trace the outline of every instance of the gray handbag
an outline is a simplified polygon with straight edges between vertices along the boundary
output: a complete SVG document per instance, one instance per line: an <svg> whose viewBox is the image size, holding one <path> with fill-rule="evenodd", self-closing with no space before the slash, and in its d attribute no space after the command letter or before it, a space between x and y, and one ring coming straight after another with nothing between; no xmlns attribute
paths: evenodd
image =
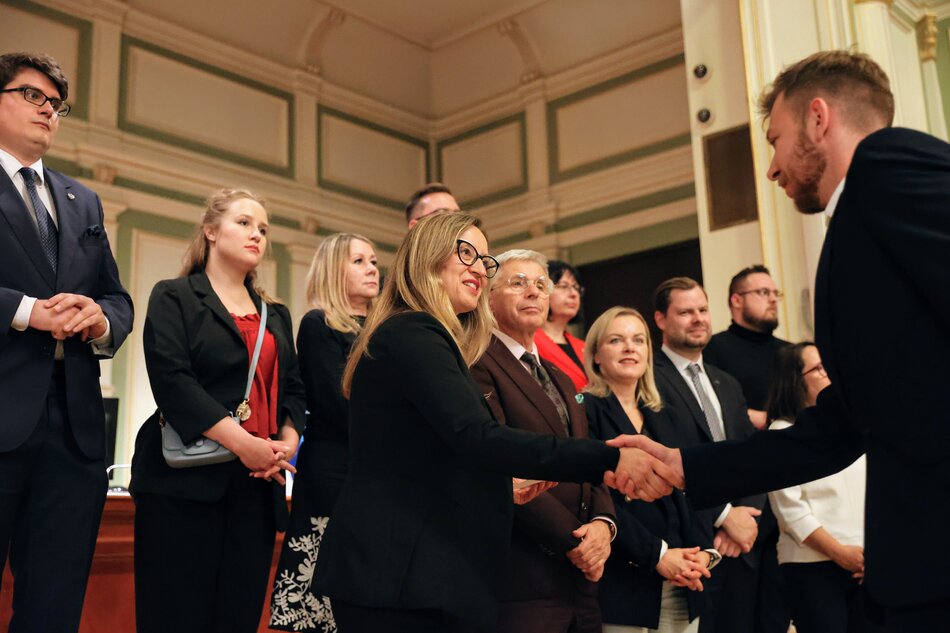
<svg viewBox="0 0 950 633"><path fill-rule="evenodd" d="M202 436L187 445L183 443L179 433L160 415L159 420L162 436L162 453L167 464L172 468L188 468L222 463L231 461L237 457L234 453L212 439ZM237 409L239 415L247 405L264 337L267 317L267 303L261 301L261 321L248 375L244 399ZM232 413L231 418L240 425L239 416ZM245 410L249 413L249 408Z"/></svg>

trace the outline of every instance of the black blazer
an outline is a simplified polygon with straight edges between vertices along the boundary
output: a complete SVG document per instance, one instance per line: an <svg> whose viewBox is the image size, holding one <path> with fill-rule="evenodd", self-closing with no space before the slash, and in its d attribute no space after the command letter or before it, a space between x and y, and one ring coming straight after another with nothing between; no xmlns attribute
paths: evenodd
<svg viewBox="0 0 950 633"><path fill-rule="evenodd" d="M614 518L614 508L606 485L565 482L539 496L529 503L515 507L511 547L504 581L500 594L504 601L519 601L552 598L573 599L578 592L589 595L596 594L596 584L589 582L565 555L581 542L572 535L573 531L597 515ZM493 336L487 352L470 370L497 422L539 434L567 437L556 407L540 385L503 343ZM567 408L572 438L589 438L587 419L570 378L553 364L542 359L541 363L550 375Z"/></svg>
<svg viewBox="0 0 950 633"><path fill-rule="evenodd" d="M206 502L219 500L225 493L231 469L242 466L238 460L222 464L182 469L169 468L162 455L159 410L187 444L196 439L206 430L231 413L243 399L250 364L248 350L233 319L214 292L206 275L201 271L191 276L158 282L151 293L143 334L143 344L150 383L158 409L140 428L133 457L130 490L134 493L151 493ZM278 358L278 427L288 419L302 432L304 419L304 395L293 344L291 319L285 305L269 304L266 328L274 335ZM279 527L287 515L283 487L275 484L275 504ZM261 298L248 286L251 296L259 311Z"/></svg>
<svg viewBox="0 0 950 633"><path fill-rule="evenodd" d="M45 169L45 177L57 213L59 244L58 275L54 273L44 256L32 214L7 174L0 169L0 399L4 404L3 421L0 425L0 453L16 449L33 433L45 405L53 370L55 341L49 333L29 328L22 332L11 329L10 325L24 295L44 300L62 292L86 295L97 302L109 320L114 350L118 349L132 329L133 317L132 301L120 282L117 269L103 225L103 212L98 195L76 181L50 169ZM64 341L66 406L69 412L69 426L80 451L89 459L101 460L104 456L104 411L99 383L100 367L90 345L73 336Z"/></svg>
<svg viewBox="0 0 950 633"><path fill-rule="evenodd" d="M492 630L496 621L496 591L505 566L512 526L511 475L552 480L601 482L604 471L616 467L619 451L600 442L542 436L496 424L451 335L434 317L417 311L390 316L372 335L367 356L361 358L353 378L350 402L350 463L347 478L324 537L313 583L317 592L348 603L367 607L440 609L486 631Z"/></svg>
<svg viewBox="0 0 950 633"><path fill-rule="evenodd" d="M757 434L748 442L687 449L683 455L688 495L699 503L717 503L727 496L780 488L825 476L851 464L866 448L868 459L865 538L865 588L879 604L895 607L950 600L950 587L941 570L925 557L910 556L897 543L906 542L909 533L919 543L943 543L950 520L950 506L942 501L950 488L950 364L950 173L950 144L913 130L894 128L877 131L859 143L848 171L846 183L825 239L816 280L816 342L833 385L821 392L817 406L802 412L791 429Z"/></svg>
<svg viewBox="0 0 950 633"><path fill-rule="evenodd" d="M618 532L599 587L599 598L604 622L657 629L659 624L663 578L655 569L660 557L661 540L665 540L670 548L699 546L704 549L712 548L712 527L709 521L693 514L682 492L675 490L673 494L651 503L639 501L626 502L622 494L612 490L618 517ZM599 397L585 393L584 400L592 438L607 440L623 434L636 435L637 431L615 396ZM677 445L680 441L679 433L666 408L658 412L640 406L644 421L644 434L666 445ZM704 614L709 607L708 594L688 590L687 597L690 621Z"/></svg>

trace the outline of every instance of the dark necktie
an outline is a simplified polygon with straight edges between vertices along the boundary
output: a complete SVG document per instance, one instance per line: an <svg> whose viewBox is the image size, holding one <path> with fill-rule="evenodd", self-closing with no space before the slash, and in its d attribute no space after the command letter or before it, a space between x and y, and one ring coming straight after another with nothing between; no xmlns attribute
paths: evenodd
<svg viewBox="0 0 950 633"><path fill-rule="evenodd" d="M58 257L58 231L46 207L40 198L36 187L34 170L28 167L24 167L19 170L24 179L36 219L40 242L45 255L55 275L57 271Z"/></svg>
<svg viewBox="0 0 950 633"><path fill-rule="evenodd" d="M545 368L541 366L534 355L527 351L521 356L521 360L529 365L533 376L543 389L556 408L564 428L566 435L571 436L567 407L564 401Z"/></svg>
<svg viewBox="0 0 950 633"><path fill-rule="evenodd" d="M690 375L694 386L699 397L700 405L703 411L711 436L715 442L726 440L723 430L722 424L708 393L699 378L701 370L697 363L692 363L687 366L687 371Z"/></svg>

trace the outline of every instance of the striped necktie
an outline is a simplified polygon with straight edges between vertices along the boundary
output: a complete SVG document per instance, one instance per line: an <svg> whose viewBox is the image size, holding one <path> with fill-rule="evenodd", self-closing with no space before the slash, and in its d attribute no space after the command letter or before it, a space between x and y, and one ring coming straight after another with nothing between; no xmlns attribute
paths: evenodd
<svg viewBox="0 0 950 633"><path fill-rule="evenodd" d="M46 207L40 198L35 183L36 172L28 167L24 167L19 170L25 182L36 220L41 245L45 256L55 275L58 265L58 231Z"/></svg>

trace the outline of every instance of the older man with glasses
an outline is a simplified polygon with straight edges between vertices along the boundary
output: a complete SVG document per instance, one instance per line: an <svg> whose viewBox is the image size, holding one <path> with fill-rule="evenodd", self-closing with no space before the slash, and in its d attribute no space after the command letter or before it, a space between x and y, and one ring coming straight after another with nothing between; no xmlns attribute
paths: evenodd
<svg viewBox="0 0 950 633"><path fill-rule="evenodd" d="M607 489L602 485L562 483L526 504L516 507L507 576L502 582L500 609L497 631L516 633L599 633L602 625L595 584L600 578L616 531L613 506ZM499 269L492 280L489 301L497 326L488 349L471 371L498 422L539 434L579 438L588 437L586 413L570 379L559 368L540 358L533 337L546 320L553 284L548 277L547 259L538 252L514 249L498 256Z"/></svg>

